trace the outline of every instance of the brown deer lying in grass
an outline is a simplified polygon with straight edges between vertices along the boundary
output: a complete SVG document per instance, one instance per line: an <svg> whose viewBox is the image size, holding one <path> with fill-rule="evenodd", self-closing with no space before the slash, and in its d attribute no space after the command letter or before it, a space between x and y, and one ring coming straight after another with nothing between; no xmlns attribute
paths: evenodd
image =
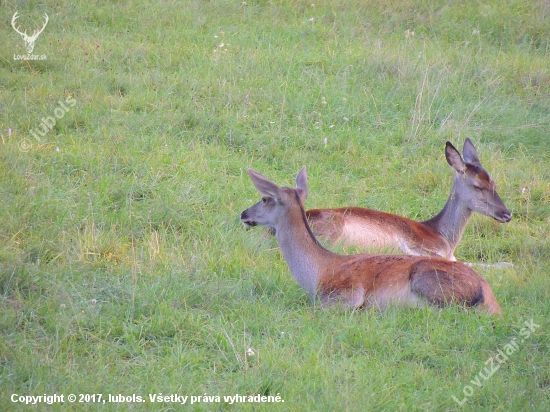
<svg viewBox="0 0 550 412"><path fill-rule="evenodd" d="M264 226L275 230L276 239L293 276L314 301L318 298L323 306L338 302L350 307L385 307L389 304L412 305L423 301L441 307L451 302L485 309L490 314L500 314L501 310L488 283L467 265L437 257L424 257L405 255L362 254L356 255L338 255L323 248L317 241L309 227L303 205L308 193L306 168L304 166L297 175L295 189L278 186L262 175L250 169L248 173L254 185L263 197L261 201L240 214L242 222L249 226Z"/></svg>
<svg viewBox="0 0 550 412"><path fill-rule="evenodd" d="M464 161L458 150L448 141L446 145L446 160L456 172L454 183L448 200L441 212L427 221L419 222L393 214L357 207L350 207L334 209L313 209L305 212L314 235L333 243L342 243L347 246L357 246L361 248L386 248L400 251L409 254L423 256L439 256L455 261L454 252L462 236L472 212L477 212L491 217L500 222L510 222L511 214L502 201L488 173L481 165L475 147L467 137L463 147Z"/></svg>

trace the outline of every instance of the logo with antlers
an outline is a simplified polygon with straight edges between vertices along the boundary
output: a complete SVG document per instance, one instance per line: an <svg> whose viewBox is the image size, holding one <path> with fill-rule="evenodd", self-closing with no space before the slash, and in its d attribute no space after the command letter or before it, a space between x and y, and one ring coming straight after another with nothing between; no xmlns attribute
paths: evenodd
<svg viewBox="0 0 550 412"><path fill-rule="evenodd" d="M11 23L14 30L19 34L20 34L25 42L25 47L28 54L32 53L35 45L35 41L45 28L49 20L48 16L49 15L45 14L45 20L44 24L41 29L35 30L32 36L28 36L26 32L21 32L16 26L16 21L19 16L17 10L12 19Z"/></svg>

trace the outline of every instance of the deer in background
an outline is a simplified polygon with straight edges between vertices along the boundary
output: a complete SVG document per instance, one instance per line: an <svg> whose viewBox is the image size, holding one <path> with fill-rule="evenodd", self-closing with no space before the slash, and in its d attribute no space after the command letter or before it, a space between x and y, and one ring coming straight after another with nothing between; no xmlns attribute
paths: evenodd
<svg viewBox="0 0 550 412"><path fill-rule="evenodd" d="M303 204L308 194L306 169L304 166L297 175L295 189L278 186L261 174L249 169L248 173L254 185L263 197L261 201L241 213L241 221L248 226L260 225L274 230L277 242L294 278L309 295L313 301L319 300L322 306L339 303L352 308L367 307L384 308L391 304L414 305L424 302L441 307L452 302L467 306L475 306L492 314L500 314L501 310L488 283L467 265L437 257L426 257L406 255L363 254L355 255L341 255L328 251L317 241L308 224Z"/></svg>
<svg viewBox="0 0 550 412"><path fill-rule="evenodd" d="M439 256L455 261L454 252L461 239L471 214L477 212L493 218L499 222L510 222L511 214L505 206L496 190L495 184L481 164L475 148L470 139L466 138L463 149L464 160L458 151L450 142L446 143L445 155L448 163L456 172L455 178L450 195L442 211L431 219L419 222L393 214L357 207L350 207L334 209L313 209L305 212L315 235L332 243L342 243L347 246L357 246L361 248L386 248L408 254L423 256Z"/></svg>
<svg viewBox="0 0 550 412"><path fill-rule="evenodd" d="M21 35L25 43L26 50L28 54L32 54L35 44L38 37L42 32L45 28L49 20L48 16L49 15L45 14L45 20L44 24L41 29L34 31L32 36L28 36L26 32L21 32L16 26L16 21L19 16L17 10L12 18L11 24L13 28L17 33Z"/></svg>

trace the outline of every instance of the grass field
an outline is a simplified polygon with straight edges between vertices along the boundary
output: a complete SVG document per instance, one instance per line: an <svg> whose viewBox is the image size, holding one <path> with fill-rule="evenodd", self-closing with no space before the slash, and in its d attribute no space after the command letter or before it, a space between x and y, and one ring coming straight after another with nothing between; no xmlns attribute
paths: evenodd
<svg viewBox="0 0 550 412"><path fill-rule="evenodd" d="M46 0L42 2L0 2L0 197L0 410L126 410L457 411L550 411L550 154L550 4L546 1L471 2L323 0L76 2ZM245 172L250 166L280 184L291 185L301 165L308 166L309 194L306 207L366 206L421 220L438 213L447 199L454 174L443 156L447 139L461 149L465 138L470 136L514 219L503 225L483 216L474 216L455 254L459 260L484 263L513 262L514 267L478 269L490 284L505 314L495 319L462 308L365 311L314 308L290 274L276 244L262 229L246 230L238 219L241 211L261 199ZM25 43L9 24L18 10L20 28L30 34L48 14L50 22L38 38L33 53L48 58L34 61L15 59L25 53ZM147 402L69 403L67 394L140 395ZM65 395L65 403L29 405L12 401L12 396ZM279 396L285 403L225 402L223 396ZM186 404L150 401L149 394L189 396Z"/></svg>

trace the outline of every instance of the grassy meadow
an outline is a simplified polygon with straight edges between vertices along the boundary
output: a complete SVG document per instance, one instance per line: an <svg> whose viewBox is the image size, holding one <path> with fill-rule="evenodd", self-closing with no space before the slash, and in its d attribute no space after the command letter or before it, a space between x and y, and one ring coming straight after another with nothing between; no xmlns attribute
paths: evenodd
<svg viewBox="0 0 550 412"><path fill-rule="evenodd" d="M125 410L456 411L550 411L550 19L548 1L484 1L258 0L69 2L65 0L0 2L0 194L3 206L0 210L0 410ZM307 164L309 180L308 208L364 206L423 220L435 215L447 201L454 174L444 158L446 140L461 150L465 138L470 136L514 219L502 225L485 216L474 215L455 254L460 261L488 263L511 262L513 267L477 269L491 285L504 313L497 319L458 307L356 311L314 308L291 275L274 240L262 228L244 229L239 213L261 199L245 172L250 166L281 185L291 186L300 167ZM18 27L30 34L49 15L49 23L38 38L33 52L47 59L24 61L25 43L10 25L14 12L19 11ZM137 395L147 402L68 403L67 394ZM11 401L13 396L65 395L65 403L28 405ZM223 396L279 396L285 403L224 402ZM150 401L148 394L190 396L186 404ZM516 346L507 359L489 364L513 342Z"/></svg>

